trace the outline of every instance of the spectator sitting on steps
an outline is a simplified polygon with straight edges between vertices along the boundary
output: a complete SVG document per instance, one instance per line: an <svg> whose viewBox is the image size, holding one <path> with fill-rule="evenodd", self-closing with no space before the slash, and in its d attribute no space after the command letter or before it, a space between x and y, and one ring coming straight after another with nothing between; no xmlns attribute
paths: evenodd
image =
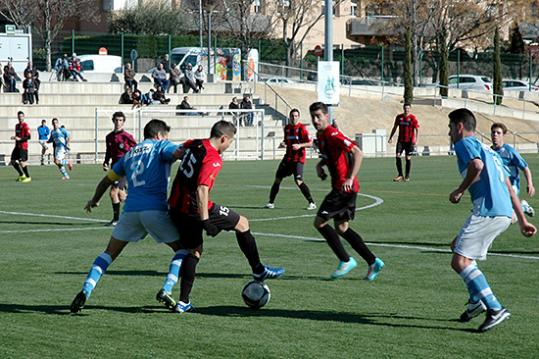
<svg viewBox="0 0 539 359"><path fill-rule="evenodd" d="M154 84L156 88L159 86L164 90L162 91L167 91L169 86L169 82L167 79L167 74L162 63L160 63L156 69L152 72L152 77L154 80Z"/></svg>
<svg viewBox="0 0 539 359"><path fill-rule="evenodd" d="M23 104L33 104L34 102L34 97L36 85L34 80L32 76L32 72L25 72L25 76L26 76L25 80L23 82L23 94L22 96L23 100Z"/></svg>
<svg viewBox="0 0 539 359"><path fill-rule="evenodd" d="M131 63L127 63L124 70L124 76L125 84L129 86L130 90L133 91L137 90L138 83L135 79L135 77L136 73L135 73L134 69L132 69Z"/></svg>
<svg viewBox="0 0 539 359"><path fill-rule="evenodd" d="M119 100L119 104L133 104L132 94L131 87L126 83L124 87L124 91L121 95Z"/></svg>
<svg viewBox="0 0 539 359"><path fill-rule="evenodd" d="M206 75L205 73L202 65L199 65L196 71L194 72L194 76L196 84L197 92L200 92L202 88L203 89L204 89L203 85L206 80Z"/></svg>
<svg viewBox="0 0 539 359"><path fill-rule="evenodd" d="M157 88L152 94L152 99L153 101L157 101L162 104L167 104L170 102L170 98L166 98L164 92L159 85Z"/></svg>

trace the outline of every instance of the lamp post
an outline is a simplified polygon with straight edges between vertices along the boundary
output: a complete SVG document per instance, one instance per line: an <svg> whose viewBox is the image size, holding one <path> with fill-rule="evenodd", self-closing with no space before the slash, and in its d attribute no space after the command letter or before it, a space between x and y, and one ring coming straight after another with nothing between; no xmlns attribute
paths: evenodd
<svg viewBox="0 0 539 359"><path fill-rule="evenodd" d="M218 11L212 10L208 10L208 47L207 45L208 56L207 81L208 83L213 82L213 73L211 67L211 19L212 13L218 13Z"/></svg>
<svg viewBox="0 0 539 359"><path fill-rule="evenodd" d="M203 46L202 29L203 23L202 25L203 20L202 5L202 0L199 0L199 47L202 48Z"/></svg>

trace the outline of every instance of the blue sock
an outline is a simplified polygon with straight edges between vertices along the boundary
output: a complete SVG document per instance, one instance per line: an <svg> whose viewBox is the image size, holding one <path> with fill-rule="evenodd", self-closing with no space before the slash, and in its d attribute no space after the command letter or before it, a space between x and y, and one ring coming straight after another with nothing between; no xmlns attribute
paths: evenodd
<svg viewBox="0 0 539 359"><path fill-rule="evenodd" d="M60 168L59 166L59 169L61 173L64 177L69 177L69 176L64 165L63 164Z"/></svg>
<svg viewBox="0 0 539 359"><path fill-rule="evenodd" d="M178 279L182 262L188 253L188 250L178 250L173 257L170 263L168 273L162 288L166 293L171 293L174 286L178 281Z"/></svg>
<svg viewBox="0 0 539 359"><path fill-rule="evenodd" d="M459 274L466 284L470 295L470 300L479 299L485 304L488 309L498 310L502 308L502 306L493 293L488 283L486 278L479 268L476 265L472 264L467 267Z"/></svg>
<svg viewBox="0 0 539 359"><path fill-rule="evenodd" d="M102 275L104 274L108 267L112 262L111 256L108 253L104 252L97 256L87 277L83 285L82 290L86 296L86 298L89 298L93 290L99 281Z"/></svg>

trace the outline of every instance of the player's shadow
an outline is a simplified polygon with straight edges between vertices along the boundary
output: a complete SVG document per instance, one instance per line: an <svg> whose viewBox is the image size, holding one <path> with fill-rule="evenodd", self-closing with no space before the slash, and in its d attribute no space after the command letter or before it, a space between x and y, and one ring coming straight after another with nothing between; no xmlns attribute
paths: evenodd
<svg viewBox="0 0 539 359"><path fill-rule="evenodd" d="M396 245L417 246L429 246L447 248L449 252L449 242L447 243L433 242L415 242L393 241L371 241L373 240L367 242L374 244L373 245L379 244Z"/></svg>
<svg viewBox="0 0 539 359"><path fill-rule="evenodd" d="M85 226L94 226L97 224L102 224L100 223L76 223L58 222L30 221L8 220L0 220L0 224L7 224L28 225L47 225L68 226L78 226L76 227ZM24 233L24 230L20 231Z"/></svg>
<svg viewBox="0 0 539 359"><path fill-rule="evenodd" d="M111 270L106 272L106 276L138 276L165 277L168 273L152 270ZM205 272L200 272L196 274L197 278L220 279L243 279L247 280L252 279L252 275L247 273L243 274L235 273L227 273ZM325 277L315 276L296 276L287 274L278 280L286 280L329 280ZM88 272L61 271L53 274L86 276Z"/></svg>
<svg viewBox="0 0 539 359"><path fill-rule="evenodd" d="M39 313L55 315L71 315L70 310L68 305L33 305L0 303L0 313L18 313L22 314L35 313ZM139 313L147 314L164 312L162 313L171 313L167 309L161 306L134 306L130 307L110 306L89 305L84 308L82 312L77 314L79 316L89 315L85 311L96 310L104 310L125 313Z"/></svg>
<svg viewBox="0 0 539 359"><path fill-rule="evenodd" d="M539 251L515 251L511 250L507 251L496 250L492 250L488 252L494 254L507 254L518 255L522 255L539 254Z"/></svg>
<svg viewBox="0 0 539 359"><path fill-rule="evenodd" d="M266 308L258 310L254 310L246 307L230 306L211 306L207 307L196 307L196 313L204 315L228 317L267 317L321 321L327 321L343 323L372 325L399 328L414 328L432 330L446 330L462 332L476 332L476 329L466 328L456 328L445 325L438 326L434 325L412 323L412 321L422 320L432 322L441 322L446 323L457 322L453 319L426 318L420 317L396 315L395 314L373 313L360 314L345 312L306 310L272 309ZM399 321L403 322L389 322L388 320Z"/></svg>

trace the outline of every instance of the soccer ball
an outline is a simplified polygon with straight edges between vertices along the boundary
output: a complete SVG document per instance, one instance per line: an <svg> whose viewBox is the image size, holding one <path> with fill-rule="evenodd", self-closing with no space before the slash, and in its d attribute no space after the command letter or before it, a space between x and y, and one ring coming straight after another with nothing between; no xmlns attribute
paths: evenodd
<svg viewBox="0 0 539 359"><path fill-rule="evenodd" d="M246 305L253 309L257 309L262 307L267 304L270 300L270 296L271 296L269 287L263 282L254 280L247 283L244 287L242 291L242 297Z"/></svg>

